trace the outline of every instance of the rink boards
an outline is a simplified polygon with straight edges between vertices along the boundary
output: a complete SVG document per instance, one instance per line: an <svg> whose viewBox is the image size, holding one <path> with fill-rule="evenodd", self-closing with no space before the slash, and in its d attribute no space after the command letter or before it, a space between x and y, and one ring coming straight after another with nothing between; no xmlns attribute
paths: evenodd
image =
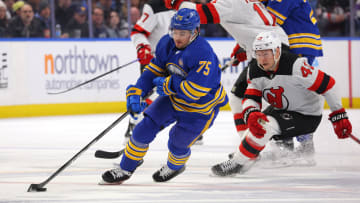
<svg viewBox="0 0 360 203"><path fill-rule="evenodd" d="M0 41L0 90L1 94L0 105L0 118L32 116L82 114L120 112L125 111L125 89L127 85L135 82L139 75L139 63L134 63L84 86L66 93L54 95L47 94L61 91L72 87L125 64L136 59L136 51L130 40L59 40L55 41L47 40L37 40L33 41L23 40L15 41ZM355 56L360 56L360 40L353 39L331 40L323 40L324 56L319 59L320 68L335 77L340 88L344 107L360 108L360 81L355 79L360 77L360 59ZM235 44L233 40L216 39L209 40L223 65L229 60L229 56ZM223 74L222 83L227 91L231 90L232 85L246 63L242 63L237 67L228 68ZM229 109L228 105L225 109Z"/></svg>

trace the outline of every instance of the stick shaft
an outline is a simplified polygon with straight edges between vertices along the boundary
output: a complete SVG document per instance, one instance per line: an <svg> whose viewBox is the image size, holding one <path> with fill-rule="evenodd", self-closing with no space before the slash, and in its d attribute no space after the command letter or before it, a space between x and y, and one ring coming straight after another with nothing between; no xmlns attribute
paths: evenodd
<svg viewBox="0 0 360 203"><path fill-rule="evenodd" d="M104 130L96 137L89 143L76 154L69 160L57 170L48 178L44 181L39 184L40 187L42 187L46 185L48 183L61 172L66 168L74 161L85 151L92 145L95 143L111 130L114 127L127 116L130 112L128 111L124 113L110 125Z"/></svg>
<svg viewBox="0 0 360 203"><path fill-rule="evenodd" d="M360 139L356 137L352 134L348 135L356 142L359 144L360 144Z"/></svg>
<svg viewBox="0 0 360 203"><path fill-rule="evenodd" d="M234 57L235 58L231 58L231 60L226 63L221 69L221 71L224 71L225 70L234 63L237 59Z"/></svg>
<svg viewBox="0 0 360 203"><path fill-rule="evenodd" d="M89 83L102 77L111 73L127 66L138 61L138 59L134 60L125 64L114 69L112 69L112 70L95 77L96 78L93 78L82 83L68 89L58 92L48 92L48 94L59 94L71 91L72 90L82 86Z"/></svg>

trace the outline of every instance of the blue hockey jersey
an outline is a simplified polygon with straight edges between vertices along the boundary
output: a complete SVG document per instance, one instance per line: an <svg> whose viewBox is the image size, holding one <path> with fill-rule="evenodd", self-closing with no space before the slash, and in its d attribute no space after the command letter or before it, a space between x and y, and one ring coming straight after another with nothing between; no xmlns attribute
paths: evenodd
<svg viewBox="0 0 360 203"><path fill-rule="evenodd" d="M263 0L262 2L264 3L269 11L276 16L276 20L279 25L284 29L288 36L290 48L293 53L314 56L323 56L322 47L322 43L320 38L320 34L317 25L317 21L314 16L314 12L311 7L307 0Z"/></svg>
<svg viewBox="0 0 360 203"><path fill-rule="evenodd" d="M156 77L165 77L169 75L176 75L179 79L171 85L171 89L176 93L169 96L175 111L198 113L206 115L210 115L215 107L220 107L225 105L228 101L226 93L220 82L221 80L221 66L215 53L212 48L206 40L199 36L191 43L183 49L176 48L174 41L169 35L165 35L159 42L156 49L155 55L150 64L145 67L145 71L141 75L137 82L136 86L143 90L143 94L147 94L154 86L151 81Z"/></svg>

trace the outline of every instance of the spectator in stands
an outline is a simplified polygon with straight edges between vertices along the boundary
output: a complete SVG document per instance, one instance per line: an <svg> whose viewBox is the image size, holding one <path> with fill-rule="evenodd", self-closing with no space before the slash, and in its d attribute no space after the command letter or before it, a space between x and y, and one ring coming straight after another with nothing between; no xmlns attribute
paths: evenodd
<svg viewBox="0 0 360 203"><path fill-rule="evenodd" d="M116 11L111 11L110 13L110 17L108 21L108 29L109 37L112 38L125 38L129 36L128 28L128 24L125 20L121 19Z"/></svg>
<svg viewBox="0 0 360 203"><path fill-rule="evenodd" d="M46 0L39 3L39 13L34 15L41 21L43 27L45 28L44 35L45 38L50 38L51 36L50 30L51 26L51 20L50 16L51 12L49 5Z"/></svg>
<svg viewBox="0 0 360 203"><path fill-rule="evenodd" d="M20 10L25 3L23 2L25 1L18 1L12 5L12 9L13 13L12 17L19 16L20 16Z"/></svg>
<svg viewBox="0 0 360 203"><path fill-rule="evenodd" d="M40 20L36 18L34 18L34 14L31 5L25 3L23 7L20 10L20 16L21 17L12 19L9 23L8 30L8 36L11 37L20 37L24 38L35 37L44 37L44 28L41 24Z"/></svg>
<svg viewBox="0 0 360 203"><path fill-rule="evenodd" d="M39 7L41 0L27 0L26 2L32 6L33 11L34 15L38 15L39 11ZM43 0L45 1L47 0Z"/></svg>
<svg viewBox="0 0 360 203"><path fill-rule="evenodd" d="M87 21L87 9L83 6L78 5L75 10L74 16L68 23L65 27L64 30L64 34L60 37L65 38L88 38L89 36L89 25Z"/></svg>
<svg viewBox="0 0 360 203"><path fill-rule="evenodd" d="M316 10L318 4L318 0L308 0L309 3L313 11L317 11Z"/></svg>
<svg viewBox="0 0 360 203"><path fill-rule="evenodd" d="M6 12L7 12L7 8L4 2L0 0L0 37L4 37L6 36L6 32L8 23L8 18Z"/></svg>
<svg viewBox="0 0 360 203"><path fill-rule="evenodd" d="M110 12L113 10L116 10L115 6L113 6L113 4L112 0L99 0L96 5L98 7L102 9L104 13L104 18L105 22L108 22L110 16Z"/></svg>
<svg viewBox="0 0 360 203"><path fill-rule="evenodd" d="M140 3L143 3L139 0L131 0L131 5L129 6L134 7L140 8L139 9L143 7L143 4Z"/></svg>
<svg viewBox="0 0 360 203"><path fill-rule="evenodd" d="M201 34L202 36L207 37L228 37L228 33L218 24L201 24L200 26Z"/></svg>
<svg viewBox="0 0 360 203"><path fill-rule="evenodd" d="M62 32L67 23L73 18L75 7L76 9L76 5L72 5L72 0L58 0L58 3L56 7L55 12L56 24L60 24Z"/></svg>
<svg viewBox="0 0 360 203"><path fill-rule="evenodd" d="M360 36L360 0L358 0L356 1L355 10L355 18L356 32L356 36Z"/></svg>
<svg viewBox="0 0 360 203"><path fill-rule="evenodd" d="M103 10L99 7L94 7L92 14L93 26L93 34L94 38L108 38L109 36L108 32L107 31L107 27L104 22L104 14Z"/></svg>
<svg viewBox="0 0 360 203"><path fill-rule="evenodd" d="M324 36L345 36L346 32L345 29L345 25L346 21L349 17L349 12L346 12L346 8L343 7L345 6L342 1L341 3L342 0L320 0L319 3L317 11L318 26L320 31L320 34Z"/></svg>
<svg viewBox="0 0 360 203"><path fill-rule="evenodd" d="M134 6L132 6L130 10L131 22L131 27L133 27L136 23L139 18L140 18L141 14L139 8L138 8Z"/></svg>
<svg viewBox="0 0 360 203"><path fill-rule="evenodd" d="M5 4L7 8L7 16L9 20L12 16L16 15L15 14L12 9L13 7L14 2L15 4L15 0L3 0L3 1Z"/></svg>

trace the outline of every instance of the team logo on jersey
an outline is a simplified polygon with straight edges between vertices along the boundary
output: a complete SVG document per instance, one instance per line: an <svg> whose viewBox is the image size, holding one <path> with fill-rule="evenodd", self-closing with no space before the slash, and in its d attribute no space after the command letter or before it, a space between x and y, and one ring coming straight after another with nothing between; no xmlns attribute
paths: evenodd
<svg viewBox="0 0 360 203"><path fill-rule="evenodd" d="M187 74L181 67L176 64L172 63L168 63L167 65L166 63L166 67L168 71L171 75L178 75L184 78L188 75Z"/></svg>
<svg viewBox="0 0 360 203"><path fill-rule="evenodd" d="M268 89L264 89L263 94L265 100L274 107L278 109L282 109L284 110L288 109L289 105L289 102L287 98L283 93L284 93L284 88L280 86L276 88L273 88L275 87Z"/></svg>
<svg viewBox="0 0 360 203"><path fill-rule="evenodd" d="M183 18L184 17L179 15L175 18L179 21L182 21Z"/></svg>

